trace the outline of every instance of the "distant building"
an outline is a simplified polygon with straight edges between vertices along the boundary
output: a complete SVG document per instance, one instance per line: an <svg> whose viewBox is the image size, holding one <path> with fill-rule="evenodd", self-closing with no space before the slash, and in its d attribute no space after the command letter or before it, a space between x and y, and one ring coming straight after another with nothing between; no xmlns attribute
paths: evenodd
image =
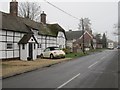
<svg viewBox="0 0 120 90"><path fill-rule="evenodd" d="M103 48L103 42L102 44L101 34L96 34L98 35L94 35L94 36L96 40L96 49L100 49Z"/></svg>
<svg viewBox="0 0 120 90"><path fill-rule="evenodd" d="M114 49L115 45L114 41L113 41L109 39L107 39L107 48L110 49Z"/></svg>
<svg viewBox="0 0 120 90"><path fill-rule="evenodd" d="M67 42L66 46L70 48L71 50L71 52L81 52L83 47L83 32L81 31L73 31L71 30L66 32ZM87 31L85 31L84 34L84 42L85 50L89 50L90 48L94 48L95 50L96 46L96 41L93 36L92 33L91 33Z"/></svg>
<svg viewBox="0 0 120 90"><path fill-rule="evenodd" d="M103 48L102 40L96 40L96 48L99 49Z"/></svg>
<svg viewBox="0 0 120 90"><path fill-rule="evenodd" d="M65 48L66 38L65 34L65 30L58 24L47 24L46 21L46 14L43 12L41 15L41 22L39 23L26 18L19 17L17 16L18 12L18 3L16 0L12 0L12 2L10 2L10 14L4 13L5 12L0 12L0 21L2 21L2 27L0 27L0 59L11 59L11 58L23 60L33 60L40 56L41 52L47 47L52 46L57 46L61 48Z"/></svg>

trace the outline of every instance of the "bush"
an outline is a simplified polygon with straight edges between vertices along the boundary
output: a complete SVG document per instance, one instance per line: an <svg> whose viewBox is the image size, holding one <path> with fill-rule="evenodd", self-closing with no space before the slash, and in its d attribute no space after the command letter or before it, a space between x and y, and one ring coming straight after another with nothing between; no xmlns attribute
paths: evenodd
<svg viewBox="0 0 120 90"><path fill-rule="evenodd" d="M67 54L71 52L71 49L68 47L61 49Z"/></svg>

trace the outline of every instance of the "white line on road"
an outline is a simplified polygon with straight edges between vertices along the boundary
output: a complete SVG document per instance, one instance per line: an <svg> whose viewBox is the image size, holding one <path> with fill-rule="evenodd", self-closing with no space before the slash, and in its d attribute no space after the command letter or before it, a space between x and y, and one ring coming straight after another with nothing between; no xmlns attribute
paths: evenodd
<svg viewBox="0 0 120 90"><path fill-rule="evenodd" d="M78 77L80 74L81 73L77 74L77 75L73 77L69 80L58 87L57 88L56 90L60 89L61 88L70 82L74 79Z"/></svg>
<svg viewBox="0 0 120 90"><path fill-rule="evenodd" d="M106 57L102 57L101 60L105 58Z"/></svg>
<svg viewBox="0 0 120 90"><path fill-rule="evenodd" d="M96 64L98 63L98 61L94 63L87 68L90 68Z"/></svg>

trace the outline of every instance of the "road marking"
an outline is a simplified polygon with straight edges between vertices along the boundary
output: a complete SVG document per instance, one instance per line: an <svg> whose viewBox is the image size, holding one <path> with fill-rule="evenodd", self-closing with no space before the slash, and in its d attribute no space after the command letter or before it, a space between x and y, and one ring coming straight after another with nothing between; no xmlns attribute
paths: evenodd
<svg viewBox="0 0 120 90"><path fill-rule="evenodd" d="M90 68L96 64L98 63L98 61L94 63L87 68Z"/></svg>
<svg viewBox="0 0 120 90"><path fill-rule="evenodd" d="M106 57L102 57L101 60L105 58Z"/></svg>
<svg viewBox="0 0 120 90"><path fill-rule="evenodd" d="M57 86L57 90L61 88L70 82L74 79L78 77L80 74L81 73L78 74L70 79L69 80L58 87Z"/></svg>

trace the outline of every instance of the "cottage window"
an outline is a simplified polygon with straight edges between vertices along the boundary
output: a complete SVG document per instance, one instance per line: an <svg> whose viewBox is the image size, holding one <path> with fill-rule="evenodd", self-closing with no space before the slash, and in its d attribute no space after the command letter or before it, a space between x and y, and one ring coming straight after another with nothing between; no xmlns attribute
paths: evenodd
<svg viewBox="0 0 120 90"><path fill-rule="evenodd" d="M39 48L41 48L41 44L39 42L38 47Z"/></svg>
<svg viewBox="0 0 120 90"><path fill-rule="evenodd" d="M13 48L13 44L11 43L7 43L7 49L12 49Z"/></svg>
<svg viewBox="0 0 120 90"><path fill-rule="evenodd" d="M22 44L22 49L25 49L25 44Z"/></svg>

